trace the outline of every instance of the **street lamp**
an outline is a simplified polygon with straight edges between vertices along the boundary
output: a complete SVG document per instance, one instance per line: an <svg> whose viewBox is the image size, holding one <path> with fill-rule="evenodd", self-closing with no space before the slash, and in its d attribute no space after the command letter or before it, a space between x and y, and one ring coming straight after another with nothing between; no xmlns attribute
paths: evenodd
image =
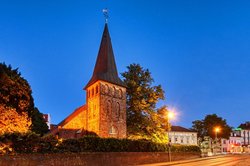
<svg viewBox="0 0 250 166"><path fill-rule="evenodd" d="M168 146L169 158L170 163L171 161L171 150L170 141L169 143L170 139L169 134L171 130L170 121L172 119L174 119L174 115L175 116L173 112L169 111L167 113L168 123L169 127L168 125L168 140L169 148Z"/></svg>
<svg viewBox="0 0 250 166"><path fill-rule="evenodd" d="M220 129L221 128L217 127L215 129L215 138L217 141L217 135L219 131L220 133Z"/></svg>
<svg viewBox="0 0 250 166"><path fill-rule="evenodd" d="M216 152L214 153L217 153L217 148L218 144L217 146L218 140L217 139L218 131L219 133L221 129L219 127L215 127L214 132L215 130L215 138Z"/></svg>

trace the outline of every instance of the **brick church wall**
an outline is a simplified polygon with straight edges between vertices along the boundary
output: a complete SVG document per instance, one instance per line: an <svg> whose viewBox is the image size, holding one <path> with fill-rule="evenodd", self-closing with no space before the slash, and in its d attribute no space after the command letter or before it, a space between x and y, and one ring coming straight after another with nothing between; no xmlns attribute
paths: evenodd
<svg viewBox="0 0 250 166"><path fill-rule="evenodd" d="M95 132L98 136L99 134L99 127L100 123L99 122L100 116L99 112L100 106L100 91L99 82L96 82L96 83L90 86L87 90L87 109L88 107L87 114L87 130L93 132Z"/></svg>
<svg viewBox="0 0 250 166"><path fill-rule="evenodd" d="M126 138L126 89L123 87L112 84L105 82L101 82L100 86L101 88L101 92L100 96L101 100L100 107L100 137L105 137Z"/></svg>

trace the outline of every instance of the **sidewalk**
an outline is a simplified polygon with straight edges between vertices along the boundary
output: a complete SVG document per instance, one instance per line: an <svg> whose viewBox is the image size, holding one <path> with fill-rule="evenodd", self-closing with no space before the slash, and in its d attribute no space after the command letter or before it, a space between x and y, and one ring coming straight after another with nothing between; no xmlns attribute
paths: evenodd
<svg viewBox="0 0 250 166"><path fill-rule="evenodd" d="M224 157L228 157L236 155L249 155L249 158L248 158L244 160L240 161L240 165L238 166L250 166L250 155L248 154L222 154L220 155L212 156L200 158L187 160L174 161L170 162L166 162L158 163L151 164L137 165L140 166L160 166L164 165L165 166L177 164L184 164L195 161L209 160L211 159Z"/></svg>

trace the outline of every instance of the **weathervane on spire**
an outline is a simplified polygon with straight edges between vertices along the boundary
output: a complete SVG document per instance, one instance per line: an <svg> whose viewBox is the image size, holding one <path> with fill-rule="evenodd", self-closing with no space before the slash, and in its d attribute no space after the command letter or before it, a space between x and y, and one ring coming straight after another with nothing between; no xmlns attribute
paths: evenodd
<svg viewBox="0 0 250 166"><path fill-rule="evenodd" d="M108 19L109 17L108 13L108 9L106 8L105 7L102 11L105 18L105 23L108 23Z"/></svg>

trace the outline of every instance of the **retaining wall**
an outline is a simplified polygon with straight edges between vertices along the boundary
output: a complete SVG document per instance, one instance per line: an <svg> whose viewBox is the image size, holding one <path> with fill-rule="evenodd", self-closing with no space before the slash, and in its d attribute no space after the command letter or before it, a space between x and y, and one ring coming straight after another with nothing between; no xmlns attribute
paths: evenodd
<svg viewBox="0 0 250 166"><path fill-rule="evenodd" d="M165 162L169 161L169 157L168 153L164 152L111 152L105 153L97 152L95 153L82 153L60 154L23 154L4 156L0 156L0 166L51 166L49 165L58 166L77 166L75 165L92 166L122 166L144 164L159 162ZM172 161L187 159L198 158L200 157L200 153L172 153L171 156Z"/></svg>

